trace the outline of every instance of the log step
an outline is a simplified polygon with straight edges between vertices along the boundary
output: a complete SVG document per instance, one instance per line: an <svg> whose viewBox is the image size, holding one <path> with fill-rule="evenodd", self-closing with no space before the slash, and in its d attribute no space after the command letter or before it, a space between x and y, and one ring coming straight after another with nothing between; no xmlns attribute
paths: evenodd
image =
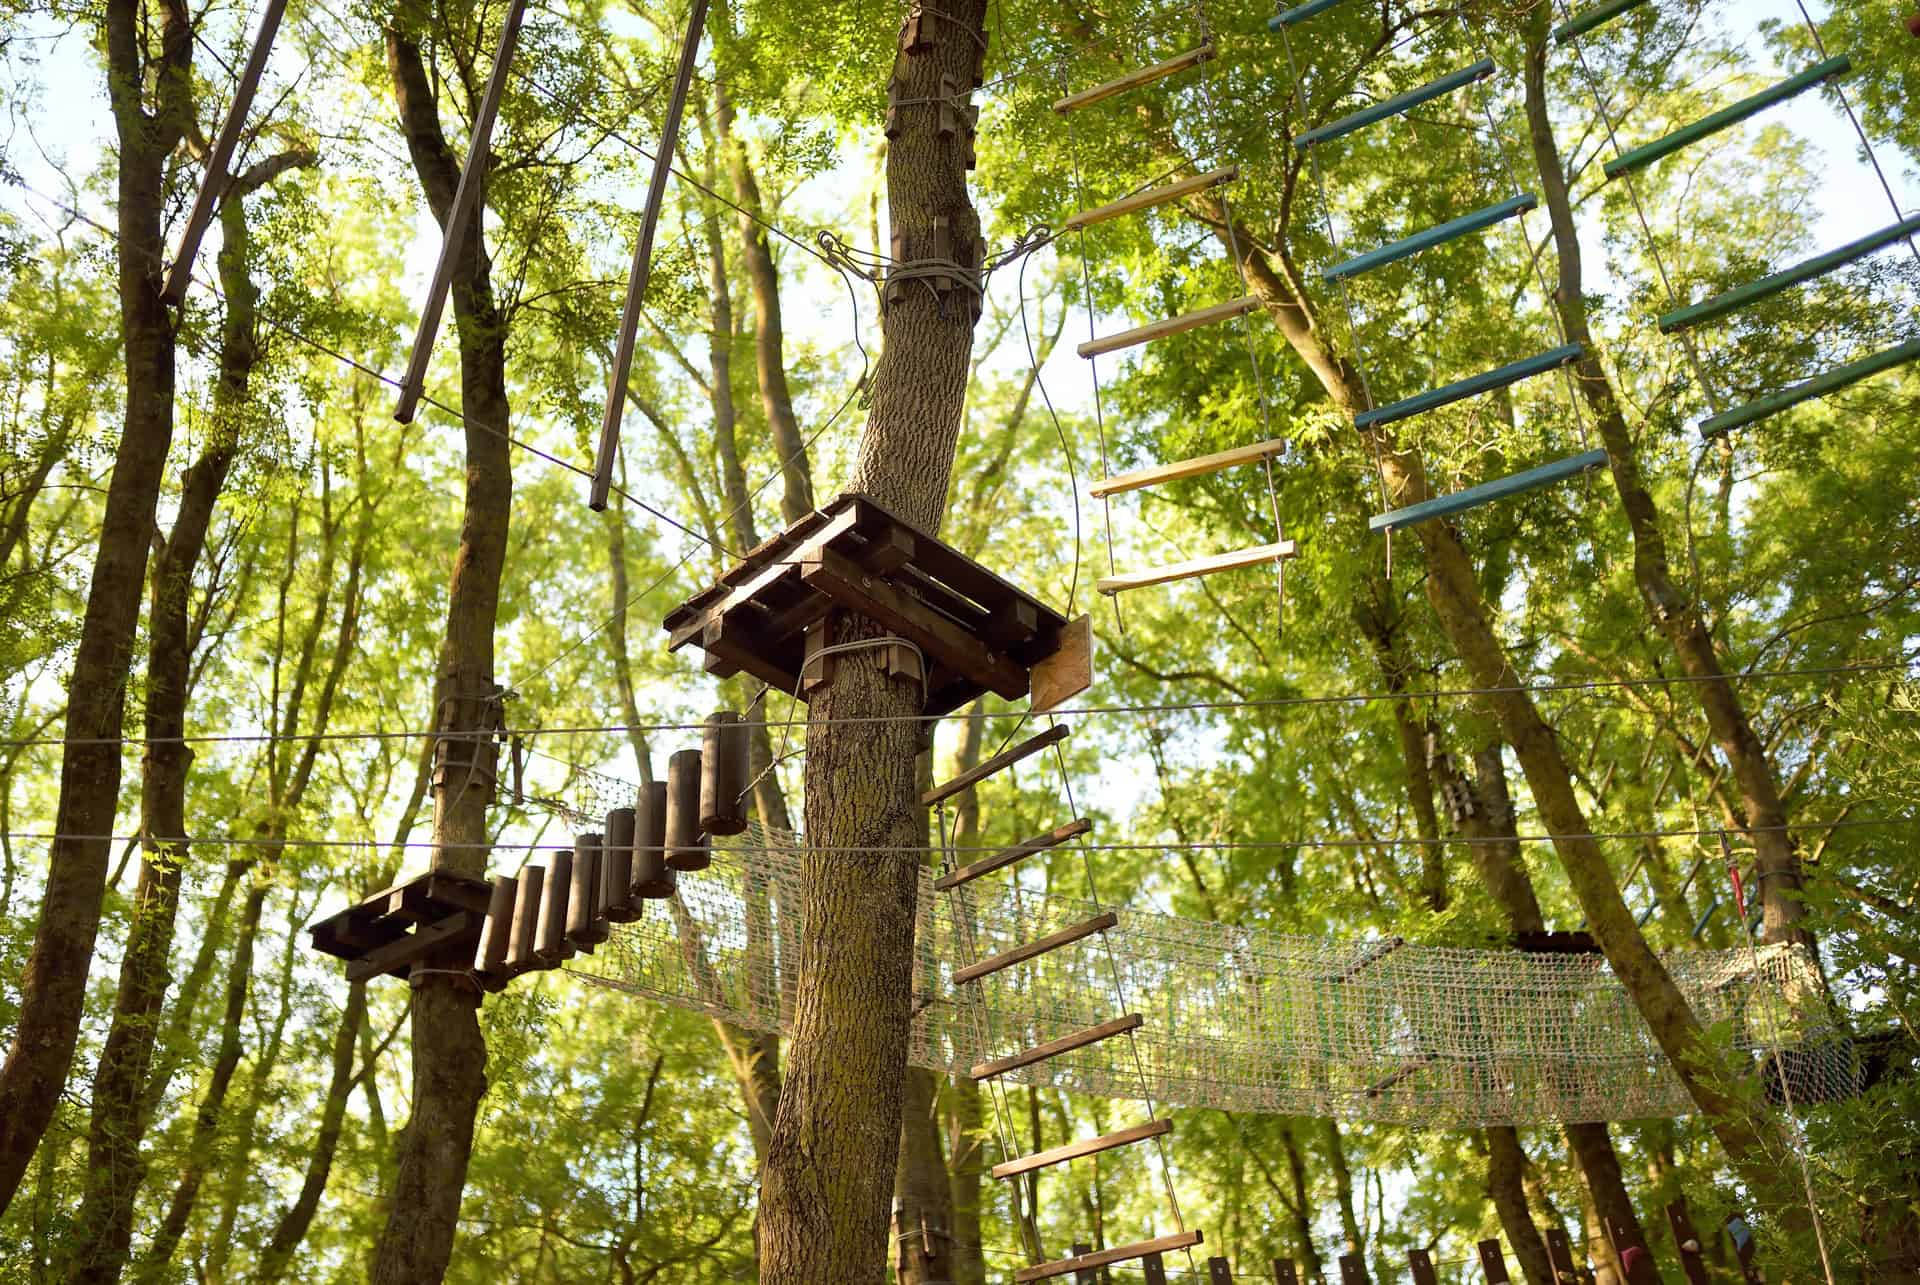
<svg viewBox="0 0 1920 1285"><path fill-rule="evenodd" d="M1098 593L1110 596L1126 591L1289 559L1297 555L1296 543L1290 540L1228 553L1202 557L1146 571L1101 578L1095 583Z"/></svg>
<svg viewBox="0 0 1920 1285"><path fill-rule="evenodd" d="M1062 224L1062 231L1078 230L1098 223L1167 204L1197 192L1234 181L1239 177L1238 166L1228 166L1208 173L1190 177L1133 194L1110 203L1070 215Z"/></svg>
<svg viewBox="0 0 1920 1285"><path fill-rule="evenodd" d="M1261 307L1254 295L1241 298L1089 341L1078 345L1077 353L1084 358L1091 358L1238 317Z"/></svg>
<svg viewBox="0 0 1920 1285"><path fill-rule="evenodd" d="M1016 1270L1014 1281L1020 1283L1050 1279L1075 1272L1090 1271L1118 1263L1142 1259L1149 1255L1188 1249L1203 1243L1202 1234L1196 1230L1111 1248Z"/></svg>
<svg viewBox="0 0 1920 1285"><path fill-rule="evenodd" d="M1130 1014L1002 1058L974 1065L969 1074L975 1080L988 1079L1137 1029L1144 1023L1141 1014Z"/></svg>
<svg viewBox="0 0 1920 1285"><path fill-rule="evenodd" d="M1851 71L1851 59L1842 56L1829 59L1717 112L1711 114L1664 137L1627 152L1604 166L1605 176L1610 179L1638 170L1674 152L1739 123L1761 112Z"/></svg>
<svg viewBox="0 0 1920 1285"><path fill-rule="evenodd" d="M1174 481L1209 474L1245 464L1262 461L1284 453L1287 446L1285 439L1273 439L1230 450L1119 474L1093 483L1089 492L1093 498L1100 498Z"/></svg>
<svg viewBox="0 0 1920 1285"><path fill-rule="evenodd" d="M1066 738L1070 733L1070 728L1063 722L981 763L922 795L922 805L931 806L960 793L983 780Z"/></svg>
<svg viewBox="0 0 1920 1285"><path fill-rule="evenodd" d="M1039 852L1059 845L1090 831L1092 827L1091 820L1080 818L1043 835L1034 837L983 860L969 865L936 879L933 886L938 891L946 891Z"/></svg>
<svg viewBox="0 0 1920 1285"><path fill-rule="evenodd" d="M1053 105L1053 111L1063 114L1100 102L1128 91L1192 68L1210 60L1215 56L1216 47L1209 41L1197 47L1158 63L1134 71L1058 100Z"/></svg>
<svg viewBox="0 0 1920 1285"><path fill-rule="evenodd" d="M959 970L953 974L952 983L957 986L968 983L1015 965L1022 963L1116 926L1118 915L1108 912Z"/></svg>
<svg viewBox="0 0 1920 1285"><path fill-rule="evenodd" d="M1006 1179L1039 1169L1104 1152L1169 1134L1173 1128L1171 1120L1156 1120L1091 1139L1074 1142L995 1165L990 1172L995 1179Z"/></svg>
<svg viewBox="0 0 1920 1285"><path fill-rule="evenodd" d="M1267 23L1270 30L1275 31L1298 24L1340 4L1343 0L1306 0L1308 1L1288 9L1268 18Z"/></svg>

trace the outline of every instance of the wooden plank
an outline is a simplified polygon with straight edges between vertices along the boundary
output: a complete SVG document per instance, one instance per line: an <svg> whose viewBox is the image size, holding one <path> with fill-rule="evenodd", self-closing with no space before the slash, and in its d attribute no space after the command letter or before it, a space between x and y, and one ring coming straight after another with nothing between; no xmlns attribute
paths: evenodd
<svg viewBox="0 0 1920 1285"><path fill-rule="evenodd" d="M1295 149L1303 151L1316 144L1333 140L1407 113L1435 99L1449 95L1470 84L1490 78L1497 72L1492 59L1486 59L1390 99L1373 104L1347 116L1303 133L1294 142Z"/></svg>
<svg viewBox="0 0 1920 1285"><path fill-rule="evenodd" d="M922 795L921 801L924 806L931 806L952 797L1047 747L1067 738L1072 730L1066 724L1058 724L981 763Z"/></svg>
<svg viewBox="0 0 1920 1285"><path fill-rule="evenodd" d="M1409 1267L1414 1285L1439 1285L1439 1280L1430 1254L1427 1250L1416 1248L1408 1251Z"/></svg>
<svg viewBox="0 0 1920 1285"><path fill-rule="evenodd" d="M1497 1239L1488 1239L1477 1242L1477 1251L1487 1285L1509 1285L1511 1277L1505 1263L1501 1245Z"/></svg>
<svg viewBox="0 0 1920 1285"><path fill-rule="evenodd" d="M1203 1243L1202 1234L1196 1230L1093 1252L1043 1264L1017 1269L1014 1278L1016 1284L1053 1278L1078 1271L1087 1271L1119 1263L1141 1259L1150 1254L1184 1250Z"/></svg>
<svg viewBox="0 0 1920 1285"><path fill-rule="evenodd" d="M1606 467L1609 459L1605 450L1597 449L1516 474L1370 518L1370 530L1389 531L1445 517L1549 486L1587 472Z"/></svg>
<svg viewBox="0 0 1920 1285"><path fill-rule="evenodd" d="M1798 285L1817 279L1875 253L1899 241L1920 235L1920 216L1916 216L1764 278L1740 286L1697 304L1670 312L1659 319L1658 326L1663 333L1673 333L1713 321Z"/></svg>
<svg viewBox="0 0 1920 1285"><path fill-rule="evenodd" d="M1274 439L1216 453L1132 471L1096 481L1088 488L1092 498L1102 498L1164 483L1212 473L1277 456L1286 450L1287 442L1283 439Z"/></svg>
<svg viewBox="0 0 1920 1285"><path fill-rule="evenodd" d="M408 968L415 962L443 947L472 946L478 939L485 916L469 911L461 911L435 923L423 926L410 935L385 945L348 964L345 974L349 982L364 981L379 975Z"/></svg>
<svg viewBox="0 0 1920 1285"><path fill-rule="evenodd" d="M1111 596L1122 592L1274 562L1297 556L1297 545L1291 540L1228 553L1206 556L1146 571L1101 578L1095 584L1100 594Z"/></svg>
<svg viewBox="0 0 1920 1285"><path fill-rule="evenodd" d="M1062 224L1062 231L1072 231L1170 203L1188 195L1238 180L1239 174L1238 165L1231 165L1145 190L1106 204L1070 215Z"/></svg>
<svg viewBox="0 0 1920 1285"><path fill-rule="evenodd" d="M1773 106L1791 99L1825 82L1847 74L1852 68L1850 58L1841 56L1831 58L1654 141L1632 150L1605 164L1604 173L1610 180L1644 167L1687 146L1733 126Z"/></svg>
<svg viewBox="0 0 1920 1285"><path fill-rule="evenodd" d="M1145 1255L1141 1261L1141 1267L1145 1285L1169 1285L1162 1254L1155 1252Z"/></svg>
<svg viewBox="0 0 1920 1285"><path fill-rule="evenodd" d="M1073 925L1011 950L958 970L953 974L952 985L962 985L1022 963L1116 926L1118 916L1111 911Z"/></svg>
<svg viewBox="0 0 1920 1285"><path fill-rule="evenodd" d="M1517 383L1574 362L1582 356L1584 350L1580 344L1569 344L1436 389L1425 392L1384 407L1362 412L1355 417L1356 427L1363 431L1383 426Z"/></svg>
<svg viewBox="0 0 1920 1285"><path fill-rule="evenodd" d="M1351 258L1324 271L1323 279L1331 283L1352 279L1382 267L1493 226L1537 208L1538 198L1531 194L1523 194L1416 233L1394 242Z"/></svg>
<svg viewBox="0 0 1920 1285"><path fill-rule="evenodd" d="M1343 0L1307 0L1307 2L1288 9L1268 18L1267 23L1269 30L1276 32L1304 21L1341 3Z"/></svg>
<svg viewBox="0 0 1920 1285"><path fill-rule="evenodd" d="M1156 63L1059 99L1053 105L1053 111L1063 114L1091 105L1205 63L1215 57L1216 47L1209 41L1195 48Z"/></svg>
<svg viewBox="0 0 1920 1285"><path fill-rule="evenodd" d="M1031 712L1037 714L1054 710L1091 688L1093 677L1093 639L1090 614L1082 614L1059 631L1057 646L1051 653L1033 663L1030 672L1031 696L1029 706Z"/></svg>
<svg viewBox="0 0 1920 1285"><path fill-rule="evenodd" d="M1229 1260L1225 1257L1213 1256L1208 1259L1208 1285L1233 1285L1233 1276Z"/></svg>
<svg viewBox="0 0 1920 1285"><path fill-rule="evenodd" d="M1356 1254L1345 1254L1338 1259L1342 1285L1372 1285L1363 1256Z"/></svg>
<svg viewBox="0 0 1920 1285"><path fill-rule="evenodd" d="M1043 1168L1111 1150L1169 1134L1173 1128L1171 1120L1155 1120L1094 1138L1066 1144L993 1166L991 1176L997 1179L1010 1178Z"/></svg>
<svg viewBox="0 0 1920 1285"><path fill-rule="evenodd" d="M1563 45L1611 21L1615 18L1643 4L1647 0L1603 0L1603 2L1575 15L1556 29L1553 34L1556 42Z"/></svg>
<svg viewBox="0 0 1920 1285"><path fill-rule="evenodd" d="M1046 834L1029 839L981 861L960 868L935 880L934 888L939 891L946 891L1039 852L1059 845L1090 831L1093 825L1090 820L1081 817Z"/></svg>
<svg viewBox="0 0 1920 1285"><path fill-rule="evenodd" d="M794 556L764 566L716 600L684 616L680 610L670 613L665 622L670 631L669 651L677 650L697 638L704 629L707 617L716 613L724 615L728 610L756 598L768 586L791 571L792 564L806 560L801 556ZM857 506L850 506L818 528L795 548L802 551L823 547L837 537L853 530L861 517Z"/></svg>
<svg viewBox="0 0 1920 1285"><path fill-rule="evenodd" d="M1298 1285L1298 1276L1296 1267L1292 1259L1275 1259L1271 1261L1274 1285Z"/></svg>
<svg viewBox="0 0 1920 1285"><path fill-rule="evenodd" d="M1674 1240L1678 1258L1688 1285L1710 1285L1711 1278L1706 1266L1704 1255L1705 1247L1692 1224L1685 1200L1676 1200L1666 1205L1665 1211Z"/></svg>
<svg viewBox="0 0 1920 1285"><path fill-rule="evenodd" d="M1544 1233L1550 1265L1560 1281L1575 1282L1582 1279L1575 1262L1571 1242L1563 1228L1551 1227Z"/></svg>
<svg viewBox="0 0 1920 1285"><path fill-rule="evenodd" d="M1823 397L1883 372L1920 359L1920 339L1916 339L1825 373L1795 386L1702 421L1698 431L1703 438L1708 440L1767 418L1808 401Z"/></svg>
<svg viewBox="0 0 1920 1285"><path fill-rule="evenodd" d="M1144 1022L1140 1014L1129 1014L1002 1058L977 1064L969 1072L971 1078L978 1080L991 1078L1138 1029Z"/></svg>
<svg viewBox="0 0 1920 1285"><path fill-rule="evenodd" d="M1258 309L1261 305L1256 297L1249 295L1237 299L1078 344L1077 351L1082 358L1089 358L1139 345L1237 317Z"/></svg>

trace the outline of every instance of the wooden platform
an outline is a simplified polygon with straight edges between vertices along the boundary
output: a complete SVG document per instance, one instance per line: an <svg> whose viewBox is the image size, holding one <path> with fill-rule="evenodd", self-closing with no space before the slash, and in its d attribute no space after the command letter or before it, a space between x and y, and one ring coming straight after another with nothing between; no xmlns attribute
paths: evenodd
<svg viewBox="0 0 1920 1285"><path fill-rule="evenodd" d="M1028 695L1031 668L1058 649L1066 618L948 545L912 527L866 497L843 494L750 552L715 584L676 608L664 621L673 651L695 644L705 651L707 671L724 678L745 671L783 691L805 695L830 680L831 656L807 665L806 657L824 641L824 622L836 608L859 613L912 642L926 657L927 714L951 713L989 690L1011 701Z"/></svg>
<svg viewBox="0 0 1920 1285"><path fill-rule="evenodd" d="M351 982L386 974L407 977L415 963L440 950L459 947L470 957L487 914L493 886L488 881L433 871L373 895L354 906L309 925L311 948L348 961L347 976Z"/></svg>

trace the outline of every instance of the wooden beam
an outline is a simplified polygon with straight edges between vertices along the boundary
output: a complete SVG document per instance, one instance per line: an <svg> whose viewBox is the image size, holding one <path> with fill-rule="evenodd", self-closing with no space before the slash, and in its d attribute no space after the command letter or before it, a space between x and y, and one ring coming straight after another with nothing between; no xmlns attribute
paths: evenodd
<svg viewBox="0 0 1920 1285"><path fill-rule="evenodd" d="M1372 1285L1364 1257L1358 1254L1345 1254L1338 1259L1342 1285Z"/></svg>
<svg viewBox="0 0 1920 1285"><path fill-rule="evenodd" d="M1671 1202L1664 1208L1674 1240L1678 1258L1688 1285L1710 1285L1711 1278L1706 1267L1703 1245L1691 1221L1686 1201L1682 1199Z"/></svg>
<svg viewBox="0 0 1920 1285"><path fill-rule="evenodd" d="M1605 177L1612 179L1642 168L1693 143L1738 124L1773 106L1791 99L1828 81L1848 74L1852 68L1850 58L1841 56L1830 58L1776 84L1654 141L1629 151L1604 165Z"/></svg>
<svg viewBox="0 0 1920 1285"><path fill-rule="evenodd" d="M1505 1263L1501 1245L1497 1239L1487 1239L1477 1242L1477 1252L1486 1282L1490 1285L1510 1285L1511 1277Z"/></svg>
<svg viewBox="0 0 1920 1285"><path fill-rule="evenodd" d="M958 970L953 974L952 983L957 986L968 983L1039 956L1113 927L1117 924L1117 914L1108 912L1086 921L1073 925L1011 950Z"/></svg>
<svg viewBox="0 0 1920 1285"><path fill-rule="evenodd" d="M1229 1259L1222 1256L1209 1257L1207 1264L1209 1285L1233 1285L1233 1275Z"/></svg>
<svg viewBox="0 0 1920 1285"><path fill-rule="evenodd" d="M1197 47L1163 61L1128 73L1056 101L1052 107L1057 113L1064 114L1099 102L1199 65L1212 59L1216 52L1215 46L1209 41Z"/></svg>
<svg viewBox="0 0 1920 1285"><path fill-rule="evenodd" d="M1240 316L1258 309L1261 305L1256 297L1249 295L1227 302L1092 340L1078 345L1076 352L1083 358L1089 358L1139 345Z"/></svg>
<svg viewBox="0 0 1920 1285"><path fill-rule="evenodd" d="M966 789L1070 735L1071 728L1065 724L1058 724L1010 749L994 756L922 795L921 801L924 806L931 806L960 793Z"/></svg>
<svg viewBox="0 0 1920 1285"><path fill-rule="evenodd" d="M425 956L443 947L462 945L470 946L477 941L486 916L469 911L461 911L438 922L420 927L413 934L387 944L348 964L345 974L349 982L363 981L410 966Z"/></svg>
<svg viewBox="0 0 1920 1285"><path fill-rule="evenodd" d="M1135 193L1104 205L1070 215L1062 224L1062 231L1072 231L1176 201L1194 193L1235 181L1239 178L1238 165L1232 165Z"/></svg>
<svg viewBox="0 0 1920 1285"><path fill-rule="evenodd" d="M1140 1014L1130 1014L1008 1056L973 1066L969 1074L975 1080L988 1079L1138 1029L1144 1022Z"/></svg>
<svg viewBox="0 0 1920 1285"><path fill-rule="evenodd" d="M1202 1234L1196 1230L1111 1248L1038 1265L1017 1269L1014 1279L1017 1284L1053 1278L1078 1271L1087 1271L1123 1262L1141 1259L1150 1254L1184 1250L1202 1243Z"/></svg>
<svg viewBox="0 0 1920 1285"><path fill-rule="evenodd" d="M1101 578L1095 583L1098 593L1111 596L1125 591L1214 574L1278 561L1296 556L1296 543L1290 540L1229 553L1198 558L1147 571Z"/></svg>
<svg viewBox="0 0 1920 1285"><path fill-rule="evenodd" d="M1430 1253L1424 1249L1416 1248L1408 1251L1409 1267L1414 1285L1439 1285L1439 1280Z"/></svg>
<svg viewBox="0 0 1920 1285"><path fill-rule="evenodd" d="M996 1179L1006 1179L1054 1165L1067 1162L1169 1134L1173 1128L1171 1120L1155 1120L1094 1138L1069 1143L993 1166L990 1175Z"/></svg>
<svg viewBox="0 0 1920 1285"><path fill-rule="evenodd" d="M1273 439L1225 451L1128 472L1094 482L1088 490L1092 498L1100 498L1174 481L1207 474L1271 458L1284 452L1287 446L1285 439Z"/></svg>
<svg viewBox="0 0 1920 1285"><path fill-rule="evenodd" d="M1056 846L1091 831L1091 820L1080 818L1043 835L1034 837L983 860L961 868L934 881L936 891L946 891L1039 852Z"/></svg>

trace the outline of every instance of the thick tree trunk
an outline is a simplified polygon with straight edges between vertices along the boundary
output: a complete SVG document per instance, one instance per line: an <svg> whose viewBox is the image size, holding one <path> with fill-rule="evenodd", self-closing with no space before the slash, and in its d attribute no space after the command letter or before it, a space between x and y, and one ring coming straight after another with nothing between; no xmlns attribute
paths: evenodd
<svg viewBox="0 0 1920 1285"><path fill-rule="evenodd" d="M1493 1126L1485 1131L1488 1148L1488 1187L1491 1200L1527 1285L1556 1285L1544 1242L1530 1212L1525 1189L1526 1158L1517 1129L1511 1126Z"/></svg>
<svg viewBox="0 0 1920 1285"><path fill-rule="evenodd" d="M916 798L919 686L884 675L874 652L854 650L833 656L832 679L810 703L805 785L806 891L796 1007L772 1149L764 1173L760 1230L763 1281L785 1285L870 1285L880 1279L891 1185L885 1160L897 1147L913 976L913 933L925 820ZM885 349L850 489L868 496L930 535L938 531L964 407L974 315L963 292L943 300L918 280L884 314ZM985 33L983 0L947 6L937 44L897 58L893 85L906 106L887 160L893 225L915 256L932 257L934 218L945 218L956 246L971 246L981 233L966 185L965 137L940 134L942 75L970 85ZM842 614L834 623L831 642L850 643L880 635L873 623ZM894 720L835 726L850 718Z"/></svg>
<svg viewBox="0 0 1920 1285"><path fill-rule="evenodd" d="M451 289L459 347L467 477L461 534L449 590L447 623L433 713L436 730L470 735L471 740L441 742L444 764L457 762L434 788L435 868L476 877L486 869L487 815L493 794L491 751L480 739L498 723L493 660L495 625L508 535L512 486L505 362L506 321L495 304L484 241L484 199L477 203L465 234ZM429 973L414 990L412 1025L413 1087L411 1118L399 1137L393 1198L374 1255L371 1277L379 1285L417 1285L442 1279L451 1254L478 1107L486 1088L486 1047L478 1022L479 993L455 976ZM444 231L451 210L460 168L442 133L438 105L422 59L412 9L401 9L387 35L388 64L403 133L420 185ZM465 766L468 753L480 756L476 768Z"/></svg>
<svg viewBox="0 0 1920 1285"><path fill-rule="evenodd" d="M1726 670L1699 606L1673 578L1660 512L1643 475L1631 433L1593 343L1584 293L1582 258L1565 171L1551 124L1546 77L1551 12L1541 5L1529 23L1526 71L1526 105L1532 146L1554 235L1560 271L1556 302L1569 341L1584 345L1585 355L1576 366L1577 384L1594 415L1634 539L1634 575L1651 619L1668 640L1689 678L1740 793L1745 822L1759 862L1755 879L1764 910L1765 939L1814 944L1806 927L1801 864L1791 835L1785 828L1789 819L1772 763Z"/></svg>
<svg viewBox="0 0 1920 1285"><path fill-rule="evenodd" d="M20 1010L0 1078L0 1213L9 1205L61 1095L76 1045L107 873L120 787L125 696L160 487L173 430L176 335L160 295L166 250L161 230L167 162L190 119L192 30L187 6L174 0L161 5L158 58L150 64L145 0L107 0L103 17L108 87L118 141L117 207L118 281L126 390L123 424L105 504L85 611L70 678L59 796L46 880L32 947L19 983ZM153 82L157 111L147 113L142 90Z"/></svg>

